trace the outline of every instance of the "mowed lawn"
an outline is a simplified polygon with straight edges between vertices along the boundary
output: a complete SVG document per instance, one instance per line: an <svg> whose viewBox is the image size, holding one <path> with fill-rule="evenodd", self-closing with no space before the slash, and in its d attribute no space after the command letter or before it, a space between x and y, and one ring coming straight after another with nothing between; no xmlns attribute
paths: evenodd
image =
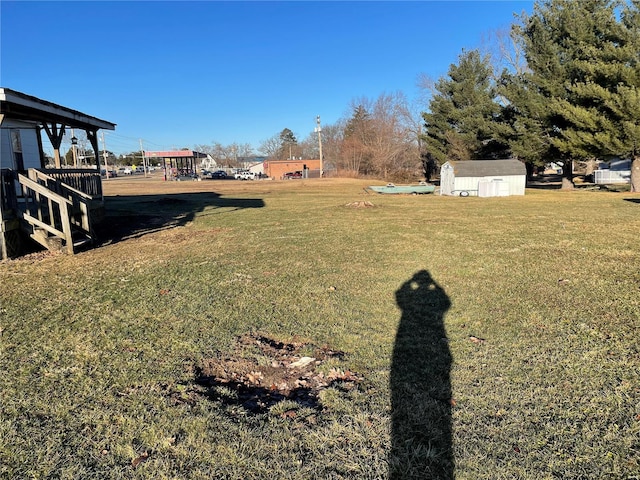
<svg viewBox="0 0 640 480"><path fill-rule="evenodd" d="M335 180L163 182L157 179L114 179L104 181L108 213L99 247L73 256L40 254L0 263L0 478L163 479L457 478L462 479L625 479L640 476L640 195L599 191L528 190L524 197L493 198L367 195L362 180Z"/></svg>

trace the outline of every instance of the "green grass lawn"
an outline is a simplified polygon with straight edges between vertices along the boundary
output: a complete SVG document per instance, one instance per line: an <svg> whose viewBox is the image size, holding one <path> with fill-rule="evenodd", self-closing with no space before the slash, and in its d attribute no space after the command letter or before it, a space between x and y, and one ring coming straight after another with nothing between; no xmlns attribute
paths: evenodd
<svg viewBox="0 0 640 480"><path fill-rule="evenodd" d="M640 198L624 192L527 190L525 197L489 198L365 195L362 180L281 182L210 182L204 191L110 196L107 200L108 217L102 246L74 256L40 255L0 263L0 478L299 479L353 478L564 479L625 479L640 476ZM289 364L306 356L316 361L298 371ZM347 203L371 201L374 207L355 208Z"/></svg>

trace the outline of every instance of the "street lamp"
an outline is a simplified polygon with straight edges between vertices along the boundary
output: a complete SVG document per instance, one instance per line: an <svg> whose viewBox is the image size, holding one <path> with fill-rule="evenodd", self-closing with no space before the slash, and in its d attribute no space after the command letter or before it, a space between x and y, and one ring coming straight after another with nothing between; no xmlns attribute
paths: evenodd
<svg viewBox="0 0 640 480"><path fill-rule="evenodd" d="M72 132L73 137L72 135L71 141L72 145L72 152L74 167L77 168L77 157L76 148L78 143L78 139L73 134L73 130Z"/></svg>
<svg viewBox="0 0 640 480"><path fill-rule="evenodd" d="M323 176L323 162L322 145L321 130L322 132L321 126L320 115L317 115L317 120L316 118L317 126L314 131L318 133L319 150L320 164L320 178L324 177Z"/></svg>

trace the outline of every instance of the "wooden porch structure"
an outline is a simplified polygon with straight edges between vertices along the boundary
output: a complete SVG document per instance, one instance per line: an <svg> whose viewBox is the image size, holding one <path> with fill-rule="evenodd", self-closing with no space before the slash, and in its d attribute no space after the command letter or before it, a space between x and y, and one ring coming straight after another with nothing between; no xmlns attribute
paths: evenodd
<svg viewBox="0 0 640 480"><path fill-rule="evenodd" d="M97 133L99 129L115 130L115 124L98 119L68 108L8 89L0 88L0 131L11 127L12 133L19 130L26 134L36 132L38 152L16 151L16 147L7 142L1 142L0 159L0 244L0 260L23 254L26 240L30 239L50 250L60 250L72 254L84 245L93 243L96 239L93 227L104 217L104 199L102 189ZM95 168L71 169L61 169L60 146L67 127L85 131L95 153L96 162ZM40 132L45 131L54 150L56 169L46 169L45 164Z"/></svg>

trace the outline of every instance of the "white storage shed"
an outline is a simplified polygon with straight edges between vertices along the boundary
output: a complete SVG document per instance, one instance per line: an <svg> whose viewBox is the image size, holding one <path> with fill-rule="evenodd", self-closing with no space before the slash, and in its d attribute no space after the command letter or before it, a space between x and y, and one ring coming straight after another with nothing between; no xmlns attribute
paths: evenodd
<svg viewBox="0 0 640 480"><path fill-rule="evenodd" d="M440 177L440 194L456 196L479 196L484 197L499 196L524 195L526 183L526 169L524 163L515 159L507 159L505 160L484 160L450 161L441 166Z"/></svg>

